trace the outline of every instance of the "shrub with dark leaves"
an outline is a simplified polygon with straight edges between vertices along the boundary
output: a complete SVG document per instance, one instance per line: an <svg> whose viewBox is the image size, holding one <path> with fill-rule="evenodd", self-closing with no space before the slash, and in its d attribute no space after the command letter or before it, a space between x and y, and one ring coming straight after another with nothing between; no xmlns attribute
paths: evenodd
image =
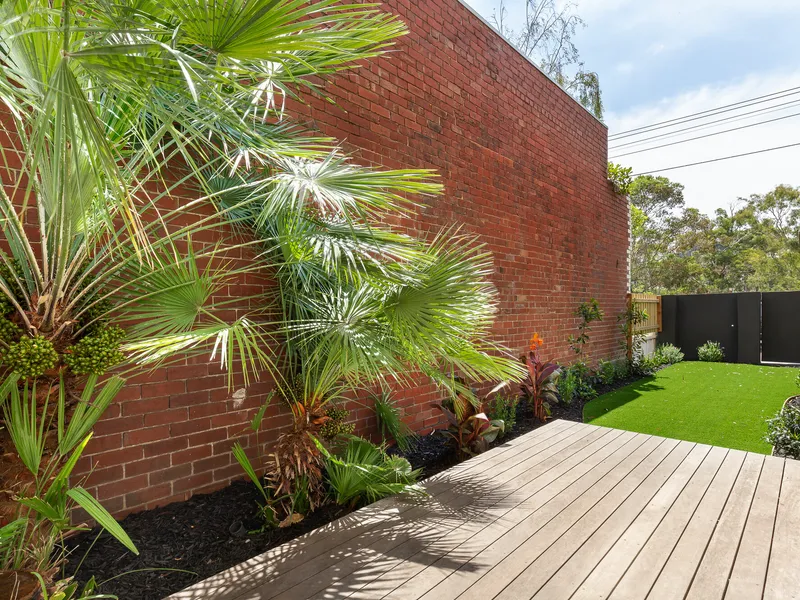
<svg viewBox="0 0 800 600"><path fill-rule="evenodd" d="M774 418L767 420L767 426L768 432L764 440L774 446L775 454L794 459L800 459L800 400L795 399L788 403Z"/></svg>

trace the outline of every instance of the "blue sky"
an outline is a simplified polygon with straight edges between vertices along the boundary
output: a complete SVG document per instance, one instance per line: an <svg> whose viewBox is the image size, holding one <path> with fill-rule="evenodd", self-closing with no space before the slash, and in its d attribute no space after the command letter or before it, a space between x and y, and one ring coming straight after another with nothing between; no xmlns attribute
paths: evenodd
<svg viewBox="0 0 800 600"><path fill-rule="evenodd" d="M577 12L587 24L575 40L587 69L599 73L610 134L800 85L800 0L576 0ZM734 202L738 197L767 191L780 182L800 186L800 147L761 155L662 173L686 185L686 202L707 212ZM771 147L800 141L800 116L765 125L618 159L638 172ZM708 130L712 132L800 111L796 107ZM465 0L486 18L490 18L500 0ZM511 22L519 22L524 14L524 0L506 0Z"/></svg>

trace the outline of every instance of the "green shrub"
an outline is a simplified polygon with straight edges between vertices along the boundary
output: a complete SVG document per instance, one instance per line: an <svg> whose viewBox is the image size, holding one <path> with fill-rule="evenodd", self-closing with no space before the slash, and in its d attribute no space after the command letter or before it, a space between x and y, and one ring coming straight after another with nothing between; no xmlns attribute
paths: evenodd
<svg viewBox="0 0 800 600"><path fill-rule="evenodd" d="M579 361L568 367L563 368L557 384L557 389L561 402L569 405L575 398L579 398L585 401L593 399L598 395L595 386L601 379L600 376L595 374L584 362Z"/></svg>
<svg viewBox="0 0 800 600"><path fill-rule="evenodd" d="M577 376L571 368L567 368L562 370L557 383L557 390L561 402L568 405L571 404L577 394L578 383L579 384Z"/></svg>
<svg viewBox="0 0 800 600"><path fill-rule="evenodd" d="M575 373L577 380L576 393L577 397L583 400L589 400L595 398L597 395L595 388L598 378L594 371L583 361L579 361L571 365L570 369Z"/></svg>
<svg viewBox="0 0 800 600"><path fill-rule="evenodd" d="M618 379L618 372L617 365L612 361L601 360L598 365L597 374L601 383L605 385L611 385Z"/></svg>
<svg viewBox="0 0 800 600"><path fill-rule="evenodd" d="M697 348L699 360L707 362L722 362L725 357L724 349L719 342L707 341L706 343Z"/></svg>
<svg viewBox="0 0 800 600"><path fill-rule="evenodd" d="M402 419L401 411L388 392L373 397L373 406L382 436L385 441L390 438L394 440L399 448L404 452L409 450L418 436Z"/></svg>
<svg viewBox="0 0 800 600"><path fill-rule="evenodd" d="M642 356L634 360L631 366L631 369L634 374L640 376L649 376L656 372L663 364L660 358L655 354Z"/></svg>
<svg viewBox="0 0 800 600"><path fill-rule="evenodd" d="M616 362L615 366L616 370L616 377L617 381L626 380L631 374L631 366L627 360L621 360Z"/></svg>
<svg viewBox="0 0 800 600"><path fill-rule="evenodd" d="M790 402L772 419L767 420L767 426L768 432L764 440L773 445L777 454L783 456L794 459L800 460L800 404Z"/></svg>
<svg viewBox="0 0 800 600"><path fill-rule="evenodd" d="M504 429L500 432L499 437L503 437L509 430L513 428L516 422L517 408L520 400L520 396L507 396L503 394L497 394L486 406L486 412L490 421L501 420L504 424Z"/></svg>
<svg viewBox="0 0 800 600"><path fill-rule="evenodd" d="M96 327L91 335L85 336L71 347L68 352L64 354L64 363L76 374L86 374L103 375L106 371L124 360L124 356L120 349L121 342L125 336L125 331L117 326L103 326Z"/></svg>
<svg viewBox="0 0 800 600"><path fill-rule="evenodd" d="M383 449L362 438L352 437L342 452L336 456L332 454L320 444L317 445L326 458L326 472L334 500L339 504L354 507L360 504L374 502L384 497L400 493L421 493L422 489L415 485L421 470L413 470L409 462L401 457L388 457Z"/></svg>
<svg viewBox="0 0 800 600"><path fill-rule="evenodd" d="M662 364L667 365L677 364L683 360L684 355L678 347L668 343L669 344L663 344L658 346L655 353Z"/></svg>

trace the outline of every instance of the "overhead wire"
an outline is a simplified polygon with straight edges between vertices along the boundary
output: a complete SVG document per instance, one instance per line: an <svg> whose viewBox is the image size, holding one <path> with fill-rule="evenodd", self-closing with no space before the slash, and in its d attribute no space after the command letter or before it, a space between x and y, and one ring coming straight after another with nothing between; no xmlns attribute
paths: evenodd
<svg viewBox="0 0 800 600"><path fill-rule="evenodd" d="M657 130L675 126L677 125L694 121L756 105L784 98L793 95L800 94L800 86L777 92L702 111L636 128L609 135L609 141L614 140L641 135Z"/></svg>
<svg viewBox="0 0 800 600"><path fill-rule="evenodd" d="M747 112L740 115L734 115L706 123L695 125L674 131L657 135L639 140L624 143L609 147L609 151L625 147L635 146L645 144L660 139L669 139L680 135L689 131L701 131L713 127L717 124L725 122L735 122L748 119L757 114L765 115L789 109L800 105L800 98L774 106L762 108Z"/></svg>
<svg viewBox="0 0 800 600"><path fill-rule="evenodd" d="M630 155L642 153L654 150L694 141L745 129L767 124L795 117L800 116L800 112L787 115L770 119L717 132L707 134L651 147L618 154L609 158L615 159Z"/></svg>
<svg viewBox="0 0 800 600"><path fill-rule="evenodd" d="M749 152L712 159L652 170L636 173L633 176L645 175L695 166L699 165L712 163L748 156L794 147L800 146L800 142L796 143Z"/></svg>

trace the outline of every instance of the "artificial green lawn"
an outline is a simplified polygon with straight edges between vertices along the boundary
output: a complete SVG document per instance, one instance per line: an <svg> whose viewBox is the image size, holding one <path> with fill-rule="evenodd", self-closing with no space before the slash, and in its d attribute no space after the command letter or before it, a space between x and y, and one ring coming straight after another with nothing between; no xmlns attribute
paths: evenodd
<svg viewBox="0 0 800 600"><path fill-rule="evenodd" d="M799 394L795 382L799 369L767 367L752 365L696 362L684 362L666 368L649 377L599 397L585 405L583 417L586 423L767 454L772 450L769 444L762 440L766 432L765 420L775 415L788 397Z"/></svg>

